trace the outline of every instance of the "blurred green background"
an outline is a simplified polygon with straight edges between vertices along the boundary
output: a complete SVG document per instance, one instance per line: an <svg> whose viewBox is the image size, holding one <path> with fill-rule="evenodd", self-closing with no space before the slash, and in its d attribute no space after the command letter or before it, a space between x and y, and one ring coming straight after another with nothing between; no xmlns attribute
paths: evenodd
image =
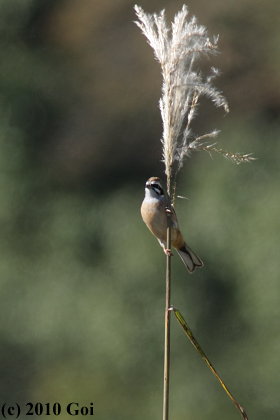
<svg viewBox="0 0 280 420"><path fill-rule="evenodd" d="M151 176L163 176L161 157L161 121L158 106L161 84L160 69L145 38L133 22L135 18L132 0L0 0L0 47L0 195L1 250L0 267L0 402L18 402L23 408L27 402L60 403L63 410L58 419L68 419L65 406L71 402L94 407L94 418L99 420L160 419L162 410L165 262L161 248L142 222L139 210L144 193L144 182ZM211 159L204 151L187 160L178 180L178 193L190 200L177 200L176 208L186 241L204 261L205 267L191 276L176 255L173 260L172 304L180 309L202 347L233 394L253 420L280 420L280 306L279 255L280 61L280 0L188 0L189 11L213 34L220 34L220 56L199 61L204 74L214 65L223 73L216 83L228 99L231 113L226 115L206 100L202 101L193 131L200 135L217 128L222 130L217 146L233 152L254 153L258 161L237 166L217 155ZM235 407L185 336L174 317L172 324L170 419L213 420L219 418L232 420L241 418ZM176 0L143 0L139 4L150 13L165 9L170 21L184 3Z"/></svg>

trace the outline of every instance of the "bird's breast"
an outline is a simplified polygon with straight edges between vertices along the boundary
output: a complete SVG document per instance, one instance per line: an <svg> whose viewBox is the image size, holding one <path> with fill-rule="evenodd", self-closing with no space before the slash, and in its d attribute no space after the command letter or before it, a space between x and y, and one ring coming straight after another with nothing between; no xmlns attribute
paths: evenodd
<svg viewBox="0 0 280 420"><path fill-rule="evenodd" d="M154 235L161 240L166 241L166 234L167 218L164 204L160 202L156 201L147 202L143 201L141 208L141 214L143 219L147 226Z"/></svg>
<svg viewBox="0 0 280 420"><path fill-rule="evenodd" d="M141 214L143 219L147 226L154 236L161 240L165 242L167 241L167 223L166 206L164 202L154 201L146 201L144 200L141 207ZM176 249L180 249L184 244L184 240L178 227L177 219L175 225L173 219L171 234L171 243Z"/></svg>

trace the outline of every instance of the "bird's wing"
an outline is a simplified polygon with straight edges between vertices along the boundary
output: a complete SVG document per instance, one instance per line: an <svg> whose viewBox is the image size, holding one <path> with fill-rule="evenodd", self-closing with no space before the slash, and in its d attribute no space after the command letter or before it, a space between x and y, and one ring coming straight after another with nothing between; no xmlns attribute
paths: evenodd
<svg viewBox="0 0 280 420"><path fill-rule="evenodd" d="M178 221L175 210L172 204L171 206L171 210L172 212L171 217L172 223L175 229L178 229L179 225L178 226Z"/></svg>

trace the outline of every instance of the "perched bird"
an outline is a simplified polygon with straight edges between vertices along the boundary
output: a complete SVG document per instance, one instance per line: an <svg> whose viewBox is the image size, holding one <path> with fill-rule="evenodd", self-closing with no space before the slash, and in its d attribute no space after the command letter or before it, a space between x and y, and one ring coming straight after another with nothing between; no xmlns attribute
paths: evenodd
<svg viewBox="0 0 280 420"><path fill-rule="evenodd" d="M161 183L160 178L156 177L150 177L146 183L145 190L145 196L141 208L141 214L144 221L151 232L158 240L166 255L172 255L170 249L166 249L165 244L167 240L167 218L168 204ZM172 224L171 229L171 244L177 251L190 273L193 273L196 267L202 267L203 263L186 244L180 231L176 214L173 206L171 209L171 220Z"/></svg>

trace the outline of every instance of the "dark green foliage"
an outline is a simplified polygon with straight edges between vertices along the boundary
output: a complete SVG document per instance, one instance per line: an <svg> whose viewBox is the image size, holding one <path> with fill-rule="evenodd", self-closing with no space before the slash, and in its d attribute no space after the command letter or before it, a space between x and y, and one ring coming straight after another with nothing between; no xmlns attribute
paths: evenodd
<svg viewBox="0 0 280 420"><path fill-rule="evenodd" d="M56 2L16 1L1 1L0 50L0 222L1 226L0 249L0 387L3 398L21 403L33 401L67 404L74 399L84 405L93 401L96 419L156 419L162 407L163 325L165 257L157 243L144 226L139 213L146 178L163 174L163 165L159 164L161 127L157 103L160 92L160 77L151 52L134 24L133 1L117 2ZM215 59L224 76L218 80L232 110L220 126L221 112L203 102L195 130L202 133L220 127L217 148L255 154L256 163L236 166L217 155L194 154L180 174L178 194L190 198L175 203L181 229L188 243L202 258L206 266L190 277L177 257L172 260L173 276L172 304L180 309L209 358L236 398L246 409L250 420L279 420L279 295L279 168L280 146L279 103L279 3L272 1L258 4L248 0L245 7L229 1L221 10L207 2L189 2L190 11L213 33L220 33L220 55ZM173 321L171 354L172 360L170 418L239 419L230 401ZM165 7L171 16L182 4L145 3L141 5L150 12ZM249 35L239 38L232 20L239 21L241 13L243 26L250 16ZM264 27L263 39L251 36ZM242 72L235 67L242 58ZM253 47L254 56L247 58Z"/></svg>

